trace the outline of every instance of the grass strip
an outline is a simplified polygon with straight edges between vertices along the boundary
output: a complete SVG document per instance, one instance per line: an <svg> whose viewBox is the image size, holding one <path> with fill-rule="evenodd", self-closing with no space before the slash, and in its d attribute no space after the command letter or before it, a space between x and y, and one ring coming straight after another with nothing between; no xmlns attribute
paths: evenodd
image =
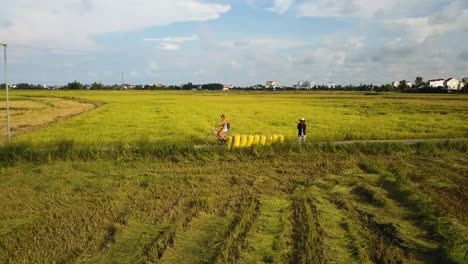
<svg viewBox="0 0 468 264"><path fill-rule="evenodd" d="M73 161L78 160L117 160L126 161L146 159L158 159L177 162L184 161L211 160L224 160L250 158L288 156L296 156L312 154L318 155L325 154L339 154L346 155L353 154L376 155L387 155L395 153L414 153L420 155L440 152L455 151L468 153L468 140L436 142L420 143L410 146L398 143L373 143L363 144L359 143L342 145L326 144L314 144L302 145L292 144L261 146L230 151L222 147L218 147L202 149L195 149L193 145L186 145L164 144L143 140L133 144L122 142L111 145L91 145L81 144L71 140L66 140L45 145L30 143L16 143L0 146L0 166L14 166L22 162L44 163L57 160Z"/></svg>
<svg viewBox="0 0 468 264"><path fill-rule="evenodd" d="M434 239L436 239L441 245L440 252L443 263L455 263L457 264L468 263L468 239L460 233L448 219L443 217L437 217L435 214L435 207L430 198L416 188L403 172L395 171L395 174L389 172L384 171L382 177L386 184L387 188L398 196L402 203L416 212L421 225L435 235Z"/></svg>
<svg viewBox="0 0 468 264"><path fill-rule="evenodd" d="M243 196L239 205L237 212L237 216L234 220L225 237L226 237L221 246L219 252L218 256L216 258L215 263L236 263L243 246L245 242L245 238L251 227L253 223L257 217L259 212L259 203L258 199L253 197Z"/></svg>

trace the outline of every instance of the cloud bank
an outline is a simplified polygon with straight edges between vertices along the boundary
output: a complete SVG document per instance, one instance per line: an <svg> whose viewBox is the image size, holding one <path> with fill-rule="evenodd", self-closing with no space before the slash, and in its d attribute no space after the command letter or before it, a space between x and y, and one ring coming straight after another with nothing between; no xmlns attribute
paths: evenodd
<svg viewBox="0 0 468 264"><path fill-rule="evenodd" d="M151 42L159 42L159 48L162 50L179 50L182 44L187 43L185 42L190 42L195 41L200 39L197 35L193 35L189 37L175 37L155 38L144 38L144 41Z"/></svg>
<svg viewBox="0 0 468 264"><path fill-rule="evenodd" d="M0 13L0 39L10 42L22 44L29 44L34 43L41 46L83 49L91 48L94 44L93 37L106 33L117 32L123 32L158 26L162 26L181 21L203 21L216 19L231 9L230 5L210 3L199 0L101 0L97 1L89 0L22 0L20 1L4 1L1 6Z"/></svg>

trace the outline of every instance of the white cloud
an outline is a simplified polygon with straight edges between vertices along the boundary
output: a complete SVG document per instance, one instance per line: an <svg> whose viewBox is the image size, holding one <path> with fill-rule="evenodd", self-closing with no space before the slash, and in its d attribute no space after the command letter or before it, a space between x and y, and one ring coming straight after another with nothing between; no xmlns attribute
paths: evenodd
<svg viewBox="0 0 468 264"><path fill-rule="evenodd" d="M295 0L274 0L274 4L273 7L269 8L270 11L282 14L288 11L293 4L294 4Z"/></svg>
<svg viewBox="0 0 468 264"><path fill-rule="evenodd" d="M299 16L324 17L356 18L367 19L390 19L405 18L427 16L438 11L439 7L457 3L456 5L459 9L466 4L466 0L385 0L306 0L297 6Z"/></svg>
<svg viewBox="0 0 468 264"><path fill-rule="evenodd" d="M159 65L156 61L150 61L147 65L145 70L144 73L148 76L158 76L160 72L161 69Z"/></svg>
<svg viewBox="0 0 468 264"><path fill-rule="evenodd" d="M231 63L231 68L234 70L238 70L242 69L242 64L241 64L235 60L232 60Z"/></svg>
<svg viewBox="0 0 468 264"><path fill-rule="evenodd" d="M197 35L193 35L189 37L175 37L155 38L144 38L144 41L153 42L160 42L160 44L159 48L162 50L179 50L182 44L187 43L185 42L190 42L195 41L200 39Z"/></svg>
<svg viewBox="0 0 468 264"><path fill-rule="evenodd" d="M154 41L158 42L175 43L183 43L192 41L199 40L199 38L197 35L193 35L189 37L174 37L156 38L145 38L144 41Z"/></svg>
<svg viewBox="0 0 468 264"><path fill-rule="evenodd" d="M150 27L167 25L178 21L204 21L218 18L222 14L230 11L230 5L210 3L199 0L103 0L96 1L86 0L45 0L41 1L31 0L24 0L20 1L5 1L1 4L0 15L3 21L0 25L0 38L11 43L26 44L33 44L37 46L72 48L81 49L91 48L94 44L93 37L104 33L135 30Z"/></svg>
<svg viewBox="0 0 468 264"><path fill-rule="evenodd" d="M247 3L252 7L261 9L266 10L277 13L282 14L288 11L292 6L295 2L295 0L247 0Z"/></svg>
<svg viewBox="0 0 468 264"><path fill-rule="evenodd" d="M442 15L445 14L447 9L442 9L440 13L437 13L433 16L413 18L389 20L384 22L387 30L405 36L406 41L411 41L422 42L431 36L443 34L447 32L460 31L464 29L462 28L468 29L468 9L464 10L458 10L457 15L453 17L449 15L446 19L441 19Z"/></svg>
<svg viewBox="0 0 468 264"><path fill-rule="evenodd" d="M162 50L178 50L180 49L180 45L176 43L163 43L165 42L159 44L161 45L158 47Z"/></svg>
<svg viewBox="0 0 468 264"><path fill-rule="evenodd" d="M327 17L372 17L382 13L385 10L392 9L400 1L396 0L326 0L307 0L298 7L299 14L302 16Z"/></svg>

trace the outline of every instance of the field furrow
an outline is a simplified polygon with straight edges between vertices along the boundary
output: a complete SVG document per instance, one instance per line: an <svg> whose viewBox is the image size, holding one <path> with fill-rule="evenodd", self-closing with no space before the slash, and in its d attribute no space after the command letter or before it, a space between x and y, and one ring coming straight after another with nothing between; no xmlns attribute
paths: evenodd
<svg viewBox="0 0 468 264"><path fill-rule="evenodd" d="M293 195L292 200L292 206L293 214L292 212L293 224L293 250L291 260L292 263L324 263L326 262L323 245L323 230L318 220L319 213L316 206L313 198L303 193Z"/></svg>
<svg viewBox="0 0 468 264"><path fill-rule="evenodd" d="M217 256L215 262L218 263L236 263L245 244L245 239L251 228L259 213L259 200L255 197L250 197L244 196L241 200L235 214L235 216L230 226L225 235Z"/></svg>
<svg viewBox="0 0 468 264"><path fill-rule="evenodd" d="M202 213L190 223L187 230L177 233L172 247L167 248L163 256L160 261L162 263L170 263L174 264L181 263L213 263L220 246L223 241L221 236L228 229L231 219L228 217L224 217Z"/></svg>
<svg viewBox="0 0 468 264"><path fill-rule="evenodd" d="M287 263L291 254L289 244L291 243L290 212L290 201L283 197L262 197L260 200L260 211L258 216L247 235L245 239L245 245L242 249L237 263Z"/></svg>
<svg viewBox="0 0 468 264"><path fill-rule="evenodd" d="M313 197L318 213L318 220L323 231L323 247L326 263L360 263L365 262L365 258L362 258L362 252L358 251L357 241L353 237L353 232L347 228L349 225L346 212L340 209L330 200L328 191L320 188L316 186L312 186L308 191L310 196Z"/></svg>
<svg viewBox="0 0 468 264"><path fill-rule="evenodd" d="M399 145L366 146L352 145L331 147L303 146L280 146L225 152L203 150L178 153L161 160L151 157L122 160L53 160L37 164L21 161L14 165L0 167L0 263L456 263L465 264L468 245L464 212L457 212L456 208L466 208L464 191L467 180L468 157L466 144L446 143L434 145L403 146ZM213 154L220 160L210 161L205 158ZM191 161L182 163L184 154ZM455 208L448 208L452 202Z"/></svg>

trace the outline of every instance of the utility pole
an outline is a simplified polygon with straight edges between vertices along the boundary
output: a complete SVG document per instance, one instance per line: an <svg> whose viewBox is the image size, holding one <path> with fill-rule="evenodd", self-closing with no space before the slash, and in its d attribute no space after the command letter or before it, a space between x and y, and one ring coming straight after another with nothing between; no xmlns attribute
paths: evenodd
<svg viewBox="0 0 468 264"><path fill-rule="evenodd" d="M8 141L9 145L11 142L10 123L9 104L8 86L7 71L7 44L5 43L0 43L0 46L3 46L4 50L4 72L5 80L6 98L6 102L7 122L7 127Z"/></svg>

